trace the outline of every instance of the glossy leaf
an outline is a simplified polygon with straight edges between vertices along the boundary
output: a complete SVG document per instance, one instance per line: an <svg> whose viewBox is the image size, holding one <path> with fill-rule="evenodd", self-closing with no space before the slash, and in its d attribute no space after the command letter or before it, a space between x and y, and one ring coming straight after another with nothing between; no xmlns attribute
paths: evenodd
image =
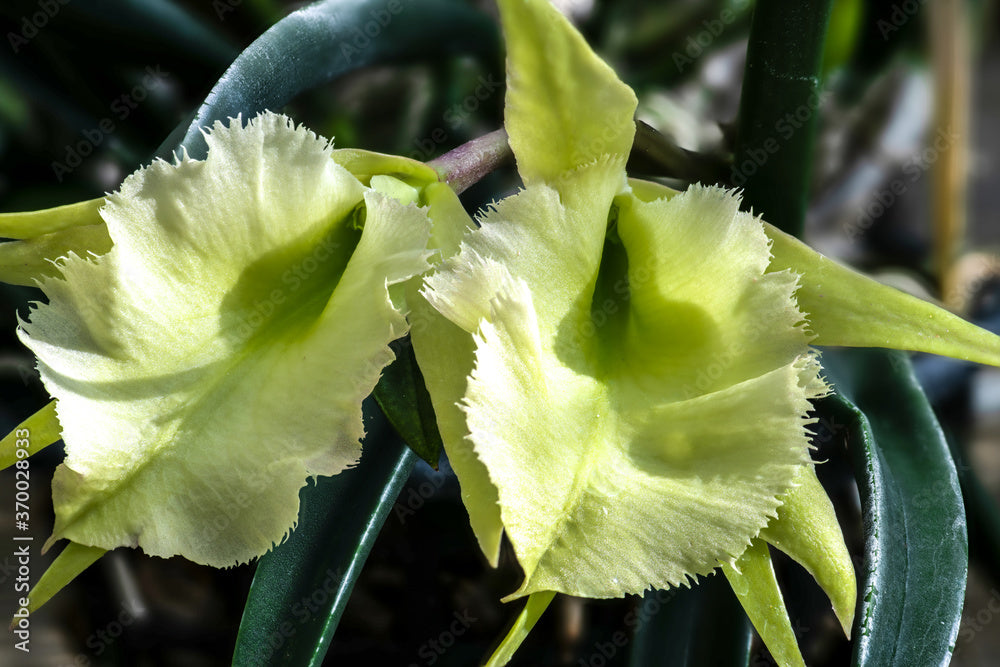
<svg viewBox="0 0 1000 667"><path fill-rule="evenodd" d="M299 523L286 541L260 559L243 614L233 660L234 665L259 664L294 667L320 666L357 578L386 518L417 459L416 455L393 435L380 415L376 415L365 440L364 453L358 466L333 477L323 477L301 489ZM309 607L302 607L303 598L312 601ZM280 645L274 646L274 637L282 637Z"/></svg>
<svg viewBox="0 0 1000 667"><path fill-rule="evenodd" d="M399 435L428 464L437 470L442 444L441 437L436 425L434 410L408 337L393 342L390 346L395 355L395 360L384 369L373 395Z"/></svg>
<svg viewBox="0 0 1000 667"><path fill-rule="evenodd" d="M908 359L902 353L867 350L827 352L823 358L838 395L821 401L819 409L850 427L848 442L859 482L865 526L865 553L861 589L862 602L854 633L854 661L861 667L928 665L948 664L954 647L963 608L968 559L965 513L955 467L943 435L913 373Z"/></svg>
<svg viewBox="0 0 1000 667"><path fill-rule="evenodd" d="M629 654L629 667L701 667L709 665L716 667L748 667L753 636L752 625L725 577L718 572L691 586L646 592L636 609L624 618L627 626L636 628Z"/></svg>
<svg viewBox="0 0 1000 667"><path fill-rule="evenodd" d="M813 144L818 113L821 61L832 0L757 0L754 5L739 111L739 139L733 163L733 184L745 189L745 204L778 228L794 236L800 236L809 189Z"/></svg>
<svg viewBox="0 0 1000 667"><path fill-rule="evenodd" d="M212 89L187 131L183 143L190 155L203 158L205 146L200 129L239 114L250 115L266 109L278 111L301 92L321 85L351 71L374 64L454 53L481 53L493 58L499 50L495 24L488 16L460 3L439 0L387 3L383 0L325 0L308 6L282 19L244 50Z"/></svg>

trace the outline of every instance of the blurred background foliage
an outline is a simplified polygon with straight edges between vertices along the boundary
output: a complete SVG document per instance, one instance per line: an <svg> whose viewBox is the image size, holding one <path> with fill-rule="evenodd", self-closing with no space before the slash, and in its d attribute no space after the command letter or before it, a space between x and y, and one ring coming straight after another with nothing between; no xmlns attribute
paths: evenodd
<svg viewBox="0 0 1000 667"><path fill-rule="evenodd" d="M805 235L812 245L918 294L937 299L992 329L1000 326L1000 236L997 167L1000 141L1000 48L996 3L901 0L835 0L825 54L816 152ZM42 208L100 196L167 147L235 57L272 24L303 4L271 0L16 0L0 4L0 211ZM514 614L498 599L515 588L520 576L512 551L504 551L500 569L491 570L478 552L446 460L437 472L420 462L392 510L344 614L324 664L469 665L485 657ZM640 97L639 118L657 130L631 167L680 186L706 172L727 174L738 133L735 123L753 3L749 0L563 0L558 3ZM229 665L254 565L223 571L120 549L100 561L33 618L33 652L27 660L7 642L0 644L0 663L15 665ZM503 124L503 54L417 59L362 69L300 96L282 111L343 147L355 146L427 160ZM965 610L953 665L993 664L1000 640L1000 522L993 501L1000 496L1000 374L937 359L916 359L918 374L953 445L969 513L971 562ZM699 651L717 642L718 617L702 611L684 590L659 599L598 601L559 598L514 660L517 665L638 665L644 648L630 638L636 614L653 617L652 605L668 607L658 622L693 640L676 664L699 664ZM0 419L6 432L47 401L28 353L16 340L16 314L27 317L27 302L44 298L37 290L0 286ZM809 665L847 665L850 650L817 587L797 566L782 560L779 571L805 658ZM852 553L860 557L862 542L858 496L838 423L817 425L821 478L835 500ZM33 534L41 541L51 528L50 479L63 454L54 446L32 459ZM471 211L515 189L517 180L510 168L498 171L462 196ZM13 610L11 557L0 556L0 608ZM943 20L937 5L955 7L965 30L932 36ZM757 642L744 652L741 664L772 664ZM935 174L950 165L961 173L957 185L936 186ZM0 503L0 532L13 530L10 503ZM959 204L943 215L932 197ZM494 16L491 1L467 2ZM48 558L37 558L32 569L40 574ZM615 632L630 639L619 647Z"/></svg>

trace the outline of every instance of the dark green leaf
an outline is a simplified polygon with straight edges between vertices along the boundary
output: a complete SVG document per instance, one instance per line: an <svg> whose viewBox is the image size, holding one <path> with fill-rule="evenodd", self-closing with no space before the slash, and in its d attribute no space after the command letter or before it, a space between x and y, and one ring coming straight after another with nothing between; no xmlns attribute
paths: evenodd
<svg viewBox="0 0 1000 667"><path fill-rule="evenodd" d="M250 115L266 109L278 111L297 95L346 73L373 64L427 58L449 53L479 53L494 57L500 53L497 27L490 17L463 4L446 0L388 3L384 0L326 0L306 7L289 15L270 28L241 54L213 88L188 129L183 143L192 157L203 158L206 147L200 129L239 114Z"/></svg>
<svg viewBox="0 0 1000 667"><path fill-rule="evenodd" d="M651 591L646 593L636 612L636 628L629 659L629 667L651 667L655 666L698 667L705 665L716 667L747 667L754 630L725 577L718 573L702 580L691 588L676 588L665 591Z"/></svg>
<svg viewBox="0 0 1000 667"><path fill-rule="evenodd" d="M443 446L436 424L436 419L422 374L417 364L409 337L392 342L390 346L397 357L395 361L384 369L373 394L389 421L407 444L433 468L437 469L440 453Z"/></svg>
<svg viewBox="0 0 1000 667"><path fill-rule="evenodd" d="M762 214L767 221L789 234L800 237L809 188L811 157L818 109L821 60L832 0L758 0L754 7L739 113L739 136L733 167L733 184L745 189L744 206Z"/></svg>
<svg viewBox="0 0 1000 667"><path fill-rule="evenodd" d="M260 559L245 607L234 654L233 665L287 665L295 667L321 665L355 582L382 526L416 460L416 455L394 436L379 414L374 426L370 424L360 465L332 477L323 477L301 489L299 522L286 541Z"/></svg>
<svg viewBox="0 0 1000 667"><path fill-rule="evenodd" d="M825 351L824 364L839 394L823 401L818 407L849 427L849 445L858 480L865 525L865 561L861 575L860 609L854 625L854 665L873 667L948 664L961 620L968 561L965 513L956 472L945 438L904 354L873 350Z"/></svg>
<svg viewBox="0 0 1000 667"><path fill-rule="evenodd" d="M215 30L185 8L171 0L115 0L113 8L104 0L74 0L70 8L76 20L87 20L91 29L124 33L135 39L140 39L182 51L209 64L223 66L233 60L238 54L238 50L224 38L219 30Z"/></svg>

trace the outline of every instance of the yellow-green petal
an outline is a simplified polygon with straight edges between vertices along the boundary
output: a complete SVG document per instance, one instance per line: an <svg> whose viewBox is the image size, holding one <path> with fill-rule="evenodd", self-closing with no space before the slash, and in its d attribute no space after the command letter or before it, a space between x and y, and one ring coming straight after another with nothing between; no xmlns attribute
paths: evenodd
<svg viewBox="0 0 1000 667"><path fill-rule="evenodd" d="M771 271L791 269L801 274L801 285L796 297L801 307L808 315L810 330L815 334L814 345L889 348L933 353L1000 367L1000 338L960 318L937 306L880 283L821 255L796 239L768 225L767 234L773 240Z"/></svg>
<svg viewBox="0 0 1000 667"><path fill-rule="evenodd" d="M410 332L415 354L431 398L439 430L450 464L460 483L462 500L468 514L472 530L488 562L494 567L498 564L503 530L497 491L484 464L475 453L472 443L467 440L468 425L459 404L467 389L467 370L472 368L474 357L474 342L468 333L438 313L426 300L424 296L414 290L408 295Z"/></svg>
<svg viewBox="0 0 1000 667"><path fill-rule="evenodd" d="M207 138L209 153L205 162L183 158L174 165L159 161L129 177L102 210L115 246L104 256L89 260L70 255L60 267L62 276L41 283L51 303L35 307L21 337L38 356L41 378L56 401L68 457L52 479L56 524L48 545L60 538L107 549L126 544L163 557L179 554L200 563L224 567L261 555L290 531L297 517L298 491L310 475L333 475L358 460L362 430L360 404L393 356L387 344L407 331L405 319L389 298L387 288L427 269L429 223L424 212L368 189L332 158L329 142L279 116L265 113L248 123L217 124ZM364 227L358 230L356 210L364 207Z"/></svg>
<svg viewBox="0 0 1000 667"><path fill-rule="evenodd" d="M106 225L103 223L71 227L22 240L10 241L0 243L0 282L17 285L34 286L47 277L59 277L59 263L72 253L82 257L103 255L110 250L112 243Z"/></svg>
<svg viewBox="0 0 1000 667"><path fill-rule="evenodd" d="M337 149L332 152L333 159L350 172L365 185L369 185L371 177L379 175L389 175L408 181L410 185L426 185L431 183L438 182L438 176L434 169L421 162L401 156L380 153L358 149L350 148L348 149Z"/></svg>
<svg viewBox="0 0 1000 667"><path fill-rule="evenodd" d="M591 200L572 208L563 206L554 190L535 185L499 204L465 240L461 252L426 280L428 301L475 341L475 363L464 394L468 439L497 489L502 520L527 579L514 596L549 590L593 597L610 597L683 583L739 555L770 518L809 454L805 429L810 399L825 393L793 300L795 277L788 273L765 275L769 248L760 221L738 211L738 199L721 189L695 189L666 200L647 203L613 196L615 180L606 178L609 163L597 163L575 173ZM605 240L611 200L617 202L618 241ZM748 337L746 328L766 322L777 331ZM463 377L464 360L458 359L452 372ZM680 339L695 326L700 327L689 339ZM428 382L432 397L440 389Z"/></svg>
<svg viewBox="0 0 1000 667"><path fill-rule="evenodd" d="M802 468L795 485L783 498L783 504L778 510L778 517L760 532L760 538L779 549L801 564L825 591L832 603L834 611L846 636L850 637L856 603L857 589L854 568L831 502L811 466Z"/></svg>
<svg viewBox="0 0 1000 667"><path fill-rule="evenodd" d="M61 439L61 428L56 414L55 401L50 402L26 419L0 441L0 470L6 469L20 459L25 458L56 442ZM18 450L24 450L25 454L18 456Z"/></svg>
<svg viewBox="0 0 1000 667"><path fill-rule="evenodd" d="M723 564L722 569L745 611L779 667L805 667L772 566L767 544L760 540L755 540L733 565Z"/></svg>
<svg viewBox="0 0 1000 667"><path fill-rule="evenodd" d="M605 156L612 156L622 169L632 145L634 133L633 113L638 103L635 95L591 49L583 38L548 1L501 0L499 4L507 48L507 89L505 105L505 125L521 178L527 184L546 182L562 192L573 189L571 170Z"/></svg>

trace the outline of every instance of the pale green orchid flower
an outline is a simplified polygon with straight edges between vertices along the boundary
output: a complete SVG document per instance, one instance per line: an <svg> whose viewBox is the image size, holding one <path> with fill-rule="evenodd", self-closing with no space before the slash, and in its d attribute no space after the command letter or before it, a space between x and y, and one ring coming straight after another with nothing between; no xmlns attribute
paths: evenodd
<svg viewBox="0 0 1000 667"><path fill-rule="evenodd" d="M157 161L133 174L108 198L36 213L0 215L0 235L20 240L0 244L0 277L11 282L39 285L50 303L33 307L19 334L37 357L40 376L55 401L21 425L0 444L0 464L13 464L18 440L31 453L63 437L67 453L53 480L55 528L45 547L65 538L71 541L31 594L33 610L107 550L126 545L163 557L178 555L219 568L249 561L282 541L296 523L299 491L310 476L333 475L356 463L361 453L361 404L394 356L387 344L407 332L402 283L430 268L431 212L466 216L453 192L430 167L411 160L354 150L335 151L326 140L274 113L263 113L244 126L238 118L205 134L209 148L206 160Z"/></svg>
<svg viewBox="0 0 1000 667"><path fill-rule="evenodd" d="M425 284L423 303L411 298L412 340L476 537L489 561L496 565L502 534L507 533L524 573L523 585L506 599L530 596L519 621L489 664L504 664L556 592L604 599L690 583L720 567L773 655L782 666L803 664L771 566L768 543L802 563L826 591L846 634L850 632L856 593L854 573L831 503L814 475L807 430L811 401L828 393L814 345L856 345L921 350L1000 365L1000 340L939 309L841 267L739 208L738 194L715 187L693 186L684 193L626 178L625 165L633 141L636 95L595 55L574 28L545 0L499 0L508 54L506 125L524 190L492 207Z"/></svg>

